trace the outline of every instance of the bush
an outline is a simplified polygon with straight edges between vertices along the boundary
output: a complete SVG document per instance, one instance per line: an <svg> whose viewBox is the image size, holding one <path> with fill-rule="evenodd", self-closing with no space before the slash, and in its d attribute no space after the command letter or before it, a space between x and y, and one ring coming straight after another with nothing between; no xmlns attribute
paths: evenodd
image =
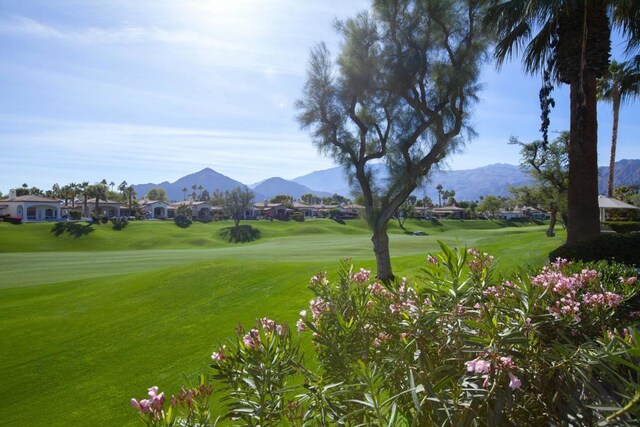
<svg viewBox="0 0 640 427"><path fill-rule="evenodd" d="M174 221L177 226L181 228L187 228L192 224L192 220L188 217L184 215L177 215L174 219Z"/></svg>
<svg viewBox="0 0 640 427"><path fill-rule="evenodd" d="M291 217L294 221L301 222L305 221L305 217L303 213L298 211L295 212L294 211Z"/></svg>
<svg viewBox="0 0 640 427"><path fill-rule="evenodd" d="M22 219L21 217L17 217L5 216L4 218L3 216L3 221L12 224L17 225L22 224Z"/></svg>
<svg viewBox="0 0 640 427"><path fill-rule="evenodd" d="M604 223L606 225L610 228L617 233L626 234L630 233L635 231L636 232L640 231L640 222L636 221L609 221Z"/></svg>
<svg viewBox="0 0 640 427"><path fill-rule="evenodd" d="M125 228L128 224L128 219L125 217L115 218L115 217L111 219L111 222L113 226L112 228L115 230L119 231Z"/></svg>
<svg viewBox="0 0 640 427"><path fill-rule="evenodd" d="M623 266L608 263L572 264L563 259L532 275L521 274L507 281L497 281L492 273L492 257L473 249L454 250L441 243L442 252L429 257L421 279L412 283L405 279L389 284L378 283L365 269L355 270L348 260L342 263L335 283L323 272L311 278L309 287L314 296L296 324L299 333L311 334L315 359L312 370L304 366L306 360L300 353L300 337L295 337L286 325L263 317L248 331L238 326L235 338L212 353L212 372L226 409L225 418L236 425L513 425L524 423L530 425L635 425L640 414L639 396L640 382L640 311L628 309L638 295L637 274ZM164 398L159 398L154 387L143 405L133 403L149 426L173 416L171 411L163 412ZM198 425L184 421L178 425Z"/></svg>
<svg viewBox="0 0 640 427"><path fill-rule="evenodd" d="M70 219L75 220L80 220L82 217L82 213L79 211L75 210L71 210L68 214Z"/></svg>
<svg viewBox="0 0 640 427"><path fill-rule="evenodd" d="M565 244L549 253L549 259L553 261L558 258L563 258L571 260L590 261L605 260L616 261L625 264L640 266L640 234L635 233L630 235L608 234L602 234L596 238L585 240L573 245Z"/></svg>

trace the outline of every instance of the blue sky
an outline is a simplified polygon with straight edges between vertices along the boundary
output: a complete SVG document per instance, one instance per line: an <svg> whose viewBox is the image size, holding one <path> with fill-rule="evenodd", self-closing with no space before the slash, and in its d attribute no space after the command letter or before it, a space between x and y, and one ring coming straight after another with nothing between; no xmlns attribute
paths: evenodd
<svg viewBox="0 0 640 427"><path fill-rule="evenodd" d="M111 181L134 183L172 181L207 167L249 184L277 175L288 179L334 166L331 160L318 154L296 122L293 104L300 95L310 50L318 41L326 41L334 53L338 46L333 24L335 18L345 18L368 6L369 1L231 0L220 1L172 0L110 0L103 3L89 0L0 0L0 148L0 192L25 183L47 190L55 183ZM488 63L482 78L485 86L472 118L479 136L471 141L464 152L449 159L445 168L466 169L497 163L518 163L518 148L506 144L511 134L525 141L539 139L538 77L525 77L518 62L511 62L498 71ZM640 102L636 101L621 110L617 159L640 158ZM599 108L599 164L608 164L611 122L611 107L603 103ZM557 105L552 117L552 131L568 129L568 91L564 88L555 92ZM614 54L621 50L614 44Z"/></svg>

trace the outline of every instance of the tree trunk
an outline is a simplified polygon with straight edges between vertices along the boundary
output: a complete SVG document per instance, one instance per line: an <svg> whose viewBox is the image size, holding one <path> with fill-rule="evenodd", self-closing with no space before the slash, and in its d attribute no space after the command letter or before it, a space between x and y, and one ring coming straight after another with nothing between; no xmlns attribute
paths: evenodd
<svg viewBox="0 0 640 427"><path fill-rule="evenodd" d="M550 221L549 226L546 233L547 237L554 237L555 235L554 228L557 221L557 211L556 209L552 209L550 213Z"/></svg>
<svg viewBox="0 0 640 427"><path fill-rule="evenodd" d="M567 243L572 244L582 240L598 236L600 232L598 201L597 137L596 90L596 75L587 68L584 72L584 100L580 92L580 78L571 82L570 97L571 112L570 125L569 164L568 209Z"/></svg>
<svg viewBox="0 0 640 427"><path fill-rule="evenodd" d="M386 221L378 221L375 227L373 227L373 235L372 240L374 252L376 257L377 273L376 277L385 282L393 281L394 277L391 265L389 246L389 239L386 231L388 220Z"/></svg>
<svg viewBox="0 0 640 427"><path fill-rule="evenodd" d="M608 182L608 196L612 198L614 191L614 183L615 165L616 151L618 127L619 112L620 106L620 94L616 83L614 81L613 94L612 92L613 118L612 135L609 173Z"/></svg>

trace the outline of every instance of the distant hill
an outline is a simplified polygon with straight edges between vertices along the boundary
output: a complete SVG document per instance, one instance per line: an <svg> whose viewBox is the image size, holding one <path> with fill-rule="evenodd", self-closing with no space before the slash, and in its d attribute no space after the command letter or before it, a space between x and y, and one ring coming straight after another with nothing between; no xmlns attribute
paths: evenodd
<svg viewBox="0 0 640 427"><path fill-rule="evenodd" d="M509 196L509 186L529 185L533 181L519 166L507 164L493 164L483 167L464 170L436 171L424 185L414 193L421 198L425 194L435 201L439 200L436 186L440 183L446 190L455 190L457 200L477 200L484 195ZM310 192L322 197L329 196L336 193L346 197L352 197L347 179L341 166L313 172L289 181L282 178L270 178L253 185L257 201L264 200L279 194L288 194L296 198ZM141 197L154 187L159 187L165 190L170 200L178 201L183 200L182 188L186 187L189 194L193 185L201 185L211 193L215 188L225 191L245 184L221 174L210 168L206 168L198 172L185 176L172 183L165 181L158 184L151 183L134 185L135 192ZM614 185L640 185L640 159L616 161ZM599 167L599 192L605 194L606 190L609 167ZM384 179L385 175L382 166L377 166L380 179Z"/></svg>
<svg viewBox="0 0 640 427"><path fill-rule="evenodd" d="M437 171L433 173L429 181L416 191L416 195L423 197L425 193L434 200L438 200L436 185L441 184L446 190L455 190L457 200L475 200L482 196L490 194L502 196L507 196L509 185L522 185L531 183L531 179L523 172L519 166L504 164L495 164L475 169L452 171ZM293 181L332 193L337 193L347 197L350 197L350 189L342 168L337 167L315 172L293 179ZM380 178L384 179L385 175L379 167Z"/></svg>
<svg viewBox="0 0 640 427"><path fill-rule="evenodd" d="M615 162L614 179L614 187L623 186L640 185L640 159L625 159ZM607 190L609 173L609 166L599 168L599 182L598 189L600 194L607 194Z"/></svg>
<svg viewBox="0 0 640 427"><path fill-rule="evenodd" d="M198 172L183 177L172 183L165 181L158 184L148 183L146 184L134 185L134 189L140 198L147 194L149 190L155 187L164 188L170 201L180 201L184 199L183 187L188 189L187 195L192 192L192 185L201 186L211 194L216 189L223 191L230 190L239 186L245 186L245 184L228 177L217 172L210 168L206 168ZM261 194L259 198L265 198ZM260 200L257 196L255 200Z"/></svg>
<svg viewBox="0 0 640 427"><path fill-rule="evenodd" d="M312 190L312 189L304 185L278 177L273 177L256 184L253 188L254 192L264 195L264 198L271 198L277 195L283 194L290 195L295 199L299 199L303 194L312 193L320 197L324 197L331 196L333 193Z"/></svg>
<svg viewBox="0 0 640 427"><path fill-rule="evenodd" d="M493 164L483 167L464 170L435 171L427 182L414 193L421 198L426 194L434 201L438 201L437 185L441 184L445 190L456 190L456 200L478 200L480 196L490 195L503 196L510 196L509 186L531 185L532 180L518 165L502 164ZM347 181L341 166L314 172L294 179L293 181L332 193L336 193L349 197L350 191ZM614 186L627 185L640 185L640 159L622 160L616 162ZM603 195L606 191L609 167L599 167L599 191Z"/></svg>
<svg viewBox="0 0 640 427"><path fill-rule="evenodd" d="M318 189L333 194L337 194L348 197L350 193L350 190L347 179L342 167L335 167L329 169L312 172L306 175L295 178L291 181L304 185L308 187Z"/></svg>

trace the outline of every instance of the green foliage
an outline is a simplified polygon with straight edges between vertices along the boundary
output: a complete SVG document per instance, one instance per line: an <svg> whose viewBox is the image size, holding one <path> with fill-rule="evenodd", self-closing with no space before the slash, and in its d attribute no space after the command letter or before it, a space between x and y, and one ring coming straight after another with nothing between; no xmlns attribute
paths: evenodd
<svg viewBox="0 0 640 427"><path fill-rule="evenodd" d="M111 218L112 228L115 230L119 231L123 229L127 226L129 222L127 218L125 217L121 217L123 218Z"/></svg>
<svg viewBox="0 0 640 427"><path fill-rule="evenodd" d="M183 216L190 219L193 215L193 211L191 207L191 206L186 203L183 202L177 207L176 212L176 216Z"/></svg>
<svg viewBox="0 0 640 427"><path fill-rule="evenodd" d="M298 222L303 222L305 219L305 217L303 213L299 211L296 211L291 215L291 219Z"/></svg>
<svg viewBox="0 0 640 427"><path fill-rule="evenodd" d="M238 227L240 221L245 217L245 212L252 206L255 195L246 185L244 188L238 187L224 193L224 204L223 206L226 214L233 219L235 227Z"/></svg>
<svg viewBox="0 0 640 427"><path fill-rule="evenodd" d="M554 260L559 257L574 260L588 261L609 260L631 265L640 265L640 233L635 233L630 235L608 234L602 234L595 238L582 241L572 245L568 244L563 245L549 253L549 260Z"/></svg>
<svg viewBox="0 0 640 427"><path fill-rule="evenodd" d="M80 211L76 210L70 210L68 214L70 219L75 220L79 220L82 218L82 214Z"/></svg>
<svg viewBox="0 0 640 427"><path fill-rule="evenodd" d="M164 189L159 187L155 187L155 188L150 189L146 196L149 200L168 202L168 198L165 190Z"/></svg>
<svg viewBox="0 0 640 427"><path fill-rule="evenodd" d="M179 227L182 228L187 228L191 226L192 222L191 218L184 215L177 215L174 219L175 224Z"/></svg>
<svg viewBox="0 0 640 427"><path fill-rule="evenodd" d="M603 223L617 233L627 234L633 232L640 232L640 222L636 221L608 221Z"/></svg>
<svg viewBox="0 0 640 427"><path fill-rule="evenodd" d="M282 204L286 206L291 207L293 206L293 197L289 195L284 194L280 194L275 196L269 200L269 204L270 203Z"/></svg>
<svg viewBox="0 0 640 427"><path fill-rule="evenodd" d="M355 270L350 261L342 261L335 284L322 272L311 278L309 288L315 295L297 323L297 329L311 334L317 372L306 367L298 345L287 326L263 317L252 330L236 327L235 339L213 352L213 379L223 384L227 420L245 425L486 425L515 425L525 420L532 425L634 425L639 415L640 359L637 272L622 265L605 263L573 265L562 259L532 275L521 273L507 281L494 278L492 256L473 249L440 245L441 252L429 256L421 278L411 283L407 279L386 285L372 279L369 270Z"/></svg>

